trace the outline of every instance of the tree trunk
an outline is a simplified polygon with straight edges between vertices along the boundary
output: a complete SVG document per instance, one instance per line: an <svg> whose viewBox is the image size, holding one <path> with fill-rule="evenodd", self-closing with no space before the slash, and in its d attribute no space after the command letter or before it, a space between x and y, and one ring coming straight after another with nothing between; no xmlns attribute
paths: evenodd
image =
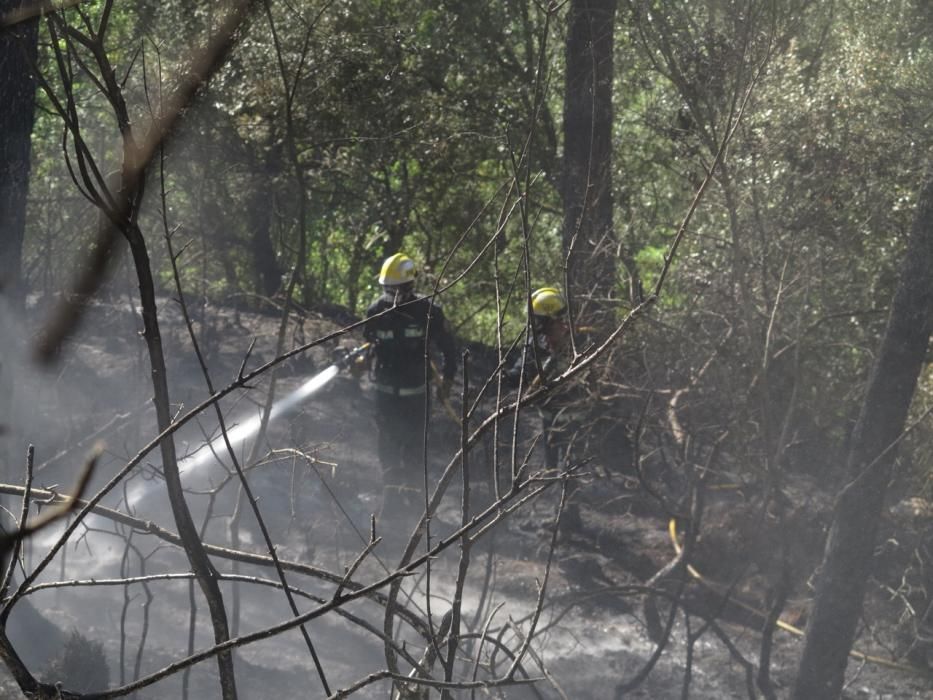
<svg viewBox="0 0 933 700"><path fill-rule="evenodd" d="M877 531L886 490L895 459L894 444L903 431L914 391L923 365L933 323L933 190L933 176L921 191L905 259L901 266L900 282L894 297L886 329L851 443L846 465L853 480L840 493L826 547L813 610L808 625L804 650L793 694L793 700L832 699L840 696L848 657L853 644L871 566Z"/></svg>
<svg viewBox="0 0 933 700"><path fill-rule="evenodd" d="M21 263L30 165L31 137L34 121L36 78L33 68L36 61L38 18L34 18L0 30L0 102L3 106L0 110L0 291L18 305L22 298ZM25 0L0 0L0 19L9 12L26 4Z"/></svg>
<svg viewBox="0 0 933 700"><path fill-rule="evenodd" d="M30 167L31 137L34 121L36 77L33 71L37 53L38 19L31 19L7 28L0 28L0 136L0 301L9 308L0 309L0 323L7 323L7 312L12 320L23 308L22 257ZM15 371L8 361L5 365L0 357L0 434L19 420L13 408L17 403L18 384L14 381ZM10 440L0 440L0 472L9 482L20 467L17 462L23 451L23 446ZM25 4L27 0L0 0L0 21L9 12ZM4 325L8 343L18 342L17 334L9 332L14 326ZM5 347L5 354L12 355L10 347Z"/></svg>
<svg viewBox="0 0 933 700"><path fill-rule="evenodd" d="M260 172L260 176L254 186L255 193L249 214L250 228L250 248L253 258L253 267L257 293L269 298L273 297L282 285L283 271L278 261L272 238L273 218L274 187L276 168L266 164Z"/></svg>
<svg viewBox="0 0 933 700"><path fill-rule="evenodd" d="M616 280L616 246L614 229L611 167L612 141L613 34L617 0L571 0L566 48L566 79L563 120L564 138L562 193L564 210L563 245L567 260L567 292L580 306L580 314L587 314L604 306L606 300L615 296Z"/></svg>
<svg viewBox="0 0 933 700"><path fill-rule="evenodd" d="M139 151L133 137L131 122L121 89L116 80L116 73L108 63L102 63L101 69L123 140L123 157L119 191L114 193L117 209L108 216L129 244L138 283L141 312L144 328L143 336L148 350L154 405L159 433L166 431L173 421L164 352L159 324L154 281L147 245L138 223L139 208L142 201L145 182L145 169L139 170ZM228 622L218 574L207 553L188 506L181 478L173 437L169 435L160 441L163 474L172 511L183 548L207 603L216 645L230 640ZM237 691L232 650L218 653L217 658L221 695L224 700L237 700Z"/></svg>
<svg viewBox="0 0 933 700"><path fill-rule="evenodd" d="M214 632L214 640L218 645L230 639L229 628L217 572L207 554L186 502L173 439L170 435L160 442L163 470L173 514L186 554L207 602ZM134 223L128 223L124 232L130 246L139 283L140 299L144 324L144 336L149 352L154 403L160 433L170 427L172 418L165 362L157 314L154 285L147 249L141 233ZM217 655L222 695L227 700L234 700L237 696L232 653L228 650Z"/></svg>

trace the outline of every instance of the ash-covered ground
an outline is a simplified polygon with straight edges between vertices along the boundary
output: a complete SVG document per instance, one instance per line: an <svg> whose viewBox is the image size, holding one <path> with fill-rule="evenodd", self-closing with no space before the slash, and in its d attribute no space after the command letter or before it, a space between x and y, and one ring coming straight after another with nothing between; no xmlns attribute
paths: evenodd
<svg viewBox="0 0 933 700"><path fill-rule="evenodd" d="M636 677L657 648L646 629L639 586L675 556L666 516L627 474L595 469L580 479L581 522L550 550L560 491L559 483L506 516L477 540L470 552L463 596L461 653L452 678L477 682L506 678L517 651L523 655L510 684L475 689L478 697L599 699L617 697L618 687ZM249 439L235 446L280 559L300 565L283 572L303 613L332 600L339 579L367 546L374 521L379 542L352 573L353 583L374 585L394 571L419 514L413 510L392 521L381 518L381 479L368 378L342 372L293 412L274 422L258 447ZM36 582L49 585L28 595L10 616L10 638L30 669L44 677L74 630L102 648L113 687L158 671L213 642L206 607L179 548L144 531L97 515L78 527ZM88 493L109 481L156 433L145 348L130 308L102 304L92 307L87 321L50 372L21 365L3 442L10 463L35 444L34 488L67 491L94 441L107 444ZM625 698L749 698L749 664L758 664L762 611L772 572L767 542L745 534L745 493L725 490L711 494L696 560L706 584L692 579L685 589L691 615L677 615L671 637L650 674ZM174 435L191 507L207 544L265 555L264 535L240 490L230 459L217 437L217 418L211 409ZM383 639L384 606L363 597L311 621L305 626L333 693L386 668ZM294 629L237 648L237 680L242 698L326 697L305 638ZM275 357L278 317L227 309L204 309L197 328L215 388L231 383L244 363L247 371ZM214 565L229 578L222 584L235 637L249 636L293 618L275 569L213 555ZM452 604L463 553L457 541L403 578L401 605L436 627ZM107 506L175 532L161 473L158 451L152 451L103 502ZM163 328L173 400L179 417L210 394L173 301L163 301ZM929 677L853 658L847 698L932 698ZM215 662L211 658L138 691L138 698L220 697ZM350 333L280 365L274 393L278 401L330 366L335 346L354 347L360 336ZM460 426L436 404L428 438L428 482L436 486L460 444ZM268 374L220 403L231 433L260 414L270 387ZM470 453L471 517L491 503L496 492L490 481L494 452L488 439ZM801 640L791 632L777 631L771 666L776 695L785 697L794 673ZM430 526L432 546L461 525L462 478L454 477ZM337 323L317 317L287 327L286 349L337 330ZM802 482L796 500L816 533L831 501ZM32 571L57 540L62 524L33 537L23 556L23 571ZM426 652L424 641L406 624L397 622L393 636L418 661ZM884 629L862 637L862 650L889 659ZM388 698L389 682L381 679L353 691L351 698ZM535 436L534 411L520 419L521 455ZM805 588L788 606L797 623L805 622ZM802 561L818 556L818 536L800 543ZM512 451L506 446L497 452L507 472ZM296 569L302 566L330 573L331 579ZM8 475L7 482L22 483L23 468ZM475 664L477 637L487 638ZM493 409L481 406L475 424ZM711 612L718 620L714 627L703 622Z"/></svg>

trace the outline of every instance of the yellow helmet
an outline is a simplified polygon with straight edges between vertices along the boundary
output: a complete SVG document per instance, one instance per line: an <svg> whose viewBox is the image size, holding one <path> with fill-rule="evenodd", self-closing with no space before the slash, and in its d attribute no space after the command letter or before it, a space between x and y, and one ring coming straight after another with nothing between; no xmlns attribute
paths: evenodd
<svg viewBox="0 0 933 700"><path fill-rule="evenodd" d="M544 287L533 292L531 296L531 304L534 315L539 316L553 318L562 315L566 309L566 302L563 296L559 290L553 287Z"/></svg>
<svg viewBox="0 0 933 700"><path fill-rule="evenodd" d="M416 272L414 263L409 257L402 253L396 253L385 260L382 266L378 279L379 284L385 286L396 286L406 284L414 281Z"/></svg>

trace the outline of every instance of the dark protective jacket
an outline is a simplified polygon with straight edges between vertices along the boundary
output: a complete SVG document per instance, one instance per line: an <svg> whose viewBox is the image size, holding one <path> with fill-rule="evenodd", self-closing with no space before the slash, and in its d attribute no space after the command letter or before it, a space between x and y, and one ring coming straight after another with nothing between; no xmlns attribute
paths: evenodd
<svg viewBox="0 0 933 700"><path fill-rule="evenodd" d="M525 392L530 388L539 386L542 380L554 379L568 369L570 362L570 342L568 338L565 346L558 348L551 347L546 333L537 330L522 349L516 352L514 360L505 372L504 380L507 386L515 388L521 383ZM567 385L561 386L550 393L537 405L543 413L555 416L561 414L575 416L580 413L584 396L578 381L572 381ZM540 364L541 371L539 374L536 356Z"/></svg>
<svg viewBox="0 0 933 700"><path fill-rule="evenodd" d="M558 358L558 354L553 352L544 333L535 333L525 345L523 351L518 351L515 355L514 361L505 373L506 384L513 388L517 387L521 381L526 389L532 384L539 375L536 357L540 362L544 380L560 372L554 372L555 362Z"/></svg>
<svg viewBox="0 0 933 700"><path fill-rule="evenodd" d="M555 386L536 406L540 415L544 436L545 466L552 469L567 465L575 459L573 446L576 442L575 436L587 422L588 415L585 391L579 380L575 379L559 386ZM553 380L569 368L571 349L569 340L557 348L551 346L546 333L537 331L517 354L514 361L504 374L505 383L514 388L521 382L524 391L538 387L542 381Z"/></svg>
<svg viewBox="0 0 933 700"><path fill-rule="evenodd" d="M440 306L427 298L416 295L396 306L394 298L384 293L367 310L367 321L364 328L364 337L374 344L374 384L378 391L399 396L422 394L425 390L425 339L438 348L443 356L442 378L452 380L457 368L456 344Z"/></svg>

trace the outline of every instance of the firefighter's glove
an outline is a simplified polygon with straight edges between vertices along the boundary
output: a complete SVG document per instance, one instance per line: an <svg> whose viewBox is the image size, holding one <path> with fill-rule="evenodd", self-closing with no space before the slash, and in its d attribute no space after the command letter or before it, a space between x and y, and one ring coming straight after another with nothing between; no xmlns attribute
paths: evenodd
<svg viewBox="0 0 933 700"><path fill-rule="evenodd" d="M436 396L439 402L446 402L450 394L452 383L452 379L445 378L437 385Z"/></svg>

